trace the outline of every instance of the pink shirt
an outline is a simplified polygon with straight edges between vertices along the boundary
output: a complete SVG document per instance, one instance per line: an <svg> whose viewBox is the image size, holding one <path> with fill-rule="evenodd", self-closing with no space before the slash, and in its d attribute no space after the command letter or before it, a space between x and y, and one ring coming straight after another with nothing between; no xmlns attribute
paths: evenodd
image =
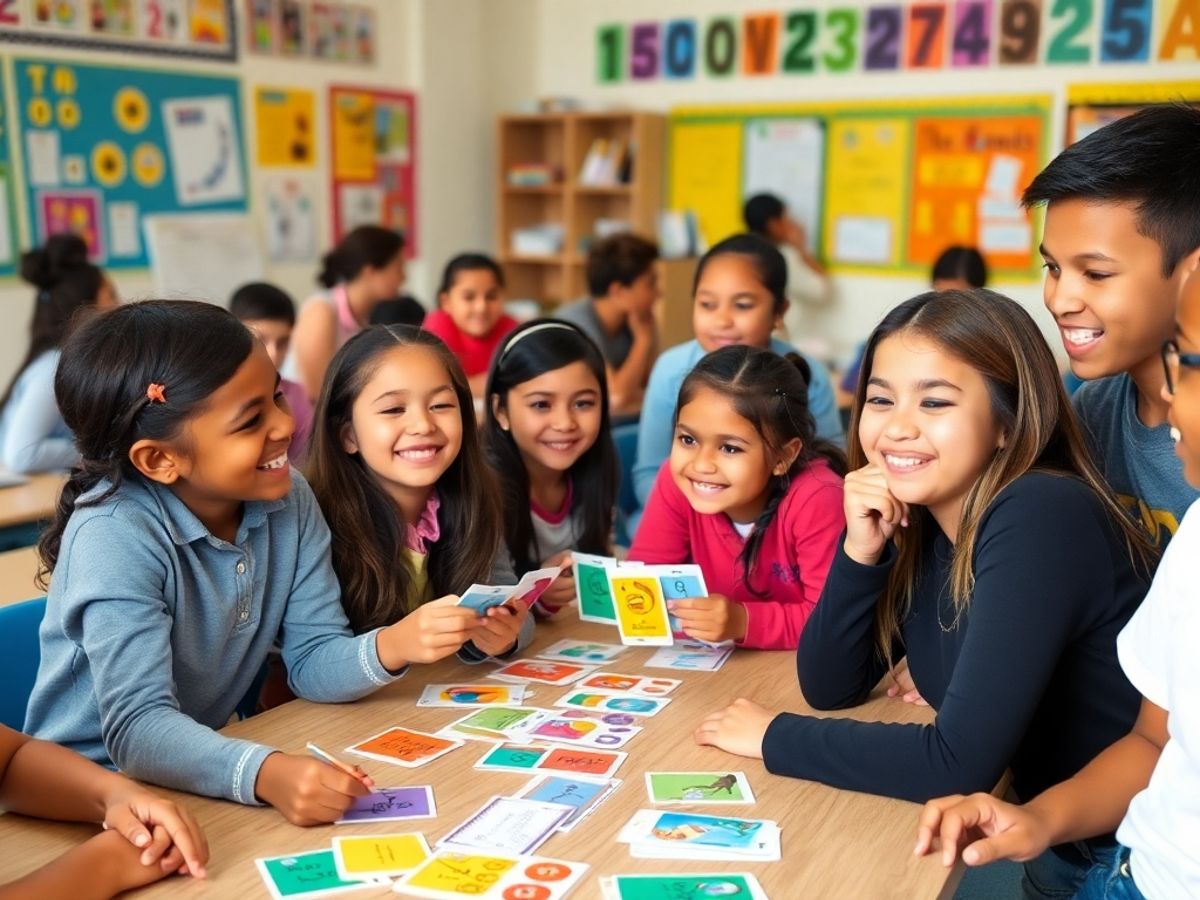
<svg viewBox="0 0 1200 900"><path fill-rule="evenodd" d="M468 335L461 331L450 316L439 308L429 313L424 320L422 327L442 339L459 360L468 378L488 371L492 357L498 345L519 323L505 314L485 337L479 338Z"/></svg>
<svg viewBox="0 0 1200 900"><path fill-rule="evenodd" d="M289 451L289 458L294 462L302 462L306 459L313 425L313 404L302 385L286 378L281 378L279 387L287 401L295 422L295 428Z"/></svg>
<svg viewBox="0 0 1200 900"><path fill-rule="evenodd" d="M843 508L843 479L831 470L825 460L817 460L796 476L766 530L752 569L753 586L766 594L761 599L747 589L738 559L745 543L726 514L701 514L693 510L670 473L668 460L660 469L629 553L629 559L650 564L698 564L702 569L708 589L746 607L748 628L742 646L763 649L796 649L802 631L821 594L845 524Z"/></svg>

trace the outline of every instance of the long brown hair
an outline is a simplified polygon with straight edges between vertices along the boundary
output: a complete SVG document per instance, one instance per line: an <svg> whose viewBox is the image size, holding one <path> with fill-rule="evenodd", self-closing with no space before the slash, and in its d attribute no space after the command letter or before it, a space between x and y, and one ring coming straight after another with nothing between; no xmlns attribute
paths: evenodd
<svg viewBox="0 0 1200 900"><path fill-rule="evenodd" d="M876 349L882 341L902 331L921 336L978 371L987 385L994 420L1007 440L989 461L964 500L951 568L950 587L957 620L968 607L974 584L973 556L979 527L989 507L1004 488L1031 470L1078 479L1092 490L1123 535L1132 560L1149 570L1155 553L1146 535L1129 519L1092 460L1047 343L1028 312L1013 300L988 289L928 292L900 304L885 316L867 342L853 409L848 443L850 468L855 471L868 463L859 435L859 425ZM924 508L913 511L908 526L894 536L899 555L876 610L876 640L880 653L890 666L892 644L909 609L916 582L921 551L933 518Z"/></svg>
<svg viewBox="0 0 1200 900"><path fill-rule="evenodd" d="M360 455L345 452L340 435L351 420L353 403L379 366L384 354L402 347L422 347L444 365L454 389L462 418L462 446L457 456L438 481L440 539L428 548L427 573L435 594L460 593L472 583L487 582L501 538L501 517L493 475L485 462L474 417L472 396L462 367L438 337L409 325L376 325L362 331L341 347L329 366L316 407L309 465L306 473L332 533L332 562L342 588L343 605L356 634L397 621L417 607L421 599L413 595L414 576L403 554L405 527L395 504L370 473Z"/></svg>

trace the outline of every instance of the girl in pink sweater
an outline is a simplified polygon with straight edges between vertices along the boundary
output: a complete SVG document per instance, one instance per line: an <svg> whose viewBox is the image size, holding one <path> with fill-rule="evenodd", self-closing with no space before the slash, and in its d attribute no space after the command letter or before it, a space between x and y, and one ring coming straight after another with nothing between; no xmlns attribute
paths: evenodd
<svg viewBox="0 0 1200 900"><path fill-rule="evenodd" d="M842 477L847 469L841 451L815 437L815 425L807 407L808 364L797 355L782 357L768 350L742 345L724 347L704 357L682 384L677 406L671 455L660 469L628 558L651 564L695 563L702 567L710 596L670 602L669 607L689 637L711 642L733 640L746 648L795 649L804 626L822 591L843 525Z"/></svg>

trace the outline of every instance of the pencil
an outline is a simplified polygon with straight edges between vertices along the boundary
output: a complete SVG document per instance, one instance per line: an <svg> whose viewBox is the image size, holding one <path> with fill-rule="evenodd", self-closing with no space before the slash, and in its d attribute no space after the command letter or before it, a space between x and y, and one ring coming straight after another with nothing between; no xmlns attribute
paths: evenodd
<svg viewBox="0 0 1200 900"><path fill-rule="evenodd" d="M367 774L336 758L331 754L318 747L312 742L307 742L306 747L311 755L328 764L359 781L369 788L373 787L373 782Z"/></svg>

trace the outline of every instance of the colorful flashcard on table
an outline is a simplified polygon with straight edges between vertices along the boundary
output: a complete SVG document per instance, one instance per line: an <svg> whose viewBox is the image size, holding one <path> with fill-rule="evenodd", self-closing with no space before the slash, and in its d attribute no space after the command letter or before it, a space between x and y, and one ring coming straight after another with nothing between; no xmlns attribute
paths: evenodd
<svg viewBox="0 0 1200 900"><path fill-rule="evenodd" d="M436 852L428 861L396 883L395 891L404 895L434 898L438 900L471 896L489 900L562 900L584 876L589 868L588 864L537 857L441 852Z"/></svg>
<svg viewBox="0 0 1200 900"><path fill-rule="evenodd" d="M603 693L630 694L642 694L648 696L666 696L683 682L677 679L643 676L606 672L596 672L576 684L577 688Z"/></svg>
<svg viewBox="0 0 1200 900"><path fill-rule="evenodd" d="M471 608L482 614L489 608L506 604L521 604L527 608L532 606L563 570L561 566L542 568L525 574L515 586L494 586L473 584L464 591L457 605Z"/></svg>
<svg viewBox="0 0 1200 900"><path fill-rule="evenodd" d="M574 812L574 807L566 804L549 803L533 799L497 796L492 798L465 821L445 835L438 843L438 848L459 852L477 850L517 855L529 854L554 834L560 824Z"/></svg>
<svg viewBox="0 0 1200 900"><path fill-rule="evenodd" d="M476 765L477 769L516 772L553 772L599 779L609 778L614 774L627 756L626 752L576 747L550 747L542 745L496 744Z"/></svg>
<svg viewBox="0 0 1200 900"><path fill-rule="evenodd" d="M423 835L419 833L401 833L363 836L337 837L333 839L333 851L338 873L343 879L388 878L399 876L416 868L430 856L430 850Z"/></svg>
<svg viewBox="0 0 1200 900"><path fill-rule="evenodd" d="M557 830L569 831L585 817L591 813L621 785L620 779L597 780L566 776L549 775L535 777L522 789L513 796L574 807L573 813L559 824Z"/></svg>
<svg viewBox="0 0 1200 900"><path fill-rule="evenodd" d="M613 749L622 747L642 731L642 727L632 724L635 720L630 716L619 713L601 715L577 709L567 709L558 714L551 714L532 725L527 733L528 739L550 741L565 744Z"/></svg>
<svg viewBox="0 0 1200 900"><path fill-rule="evenodd" d="M535 658L520 660L508 663L489 673L488 677L516 683L534 682L552 686L560 686L572 683L594 671L596 667L592 665L578 665L571 663L553 661Z"/></svg>
<svg viewBox="0 0 1200 900"><path fill-rule="evenodd" d="M255 861L262 878L272 897L278 900L295 900L299 898L315 898L350 891L381 887L389 884L388 879L345 879L339 874L333 849L314 851L259 859Z"/></svg>
<svg viewBox="0 0 1200 900"><path fill-rule="evenodd" d="M754 875L747 873L734 873L720 872L655 875L634 874L610 876L600 880L602 900L679 900L683 898L720 897L736 897L740 900L767 900L767 895Z"/></svg>
<svg viewBox="0 0 1200 900"><path fill-rule="evenodd" d="M641 810L618 833L617 842L630 844L631 857L650 859L689 859L774 861L780 859L780 828L774 821L704 815L696 813Z"/></svg>
<svg viewBox="0 0 1200 900"><path fill-rule="evenodd" d="M514 685L476 684L433 684L425 686L416 705L420 707L433 707L456 708L520 705L525 698L527 689L522 685Z"/></svg>
<svg viewBox="0 0 1200 900"><path fill-rule="evenodd" d="M537 765L549 752L551 748L545 745L514 743L499 743L494 746L475 764L475 768L482 770L527 773L536 769Z"/></svg>
<svg viewBox="0 0 1200 900"><path fill-rule="evenodd" d="M716 671L722 667L733 651L733 647L729 645L710 645L697 641L688 641L659 649L644 663L646 667L693 671Z"/></svg>
<svg viewBox="0 0 1200 900"><path fill-rule="evenodd" d="M520 740L534 722L546 717L545 711L527 707L483 707L443 727L439 733L454 739L463 738L473 740Z"/></svg>
<svg viewBox="0 0 1200 900"><path fill-rule="evenodd" d="M359 824L435 817L437 813L431 785L419 785L388 788L374 788L371 793L356 799L336 824Z"/></svg>
<svg viewBox="0 0 1200 900"><path fill-rule="evenodd" d="M622 645L573 640L559 640L543 650L535 652L536 656L544 659L559 660L576 663L610 663L628 649Z"/></svg>
<svg viewBox="0 0 1200 900"><path fill-rule="evenodd" d="M346 748L347 752L366 758L407 767L421 766L461 746L463 741L439 735L435 735L400 727L393 727L373 736L364 741Z"/></svg>
<svg viewBox="0 0 1200 900"><path fill-rule="evenodd" d="M747 804L755 803L755 799L745 774L741 772L712 772L647 772L645 776L647 792L652 803L661 804L692 803Z"/></svg>
<svg viewBox="0 0 1200 900"><path fill-rule="evenodd" d="M573 709L627 714L632 716L647 717L655 715L671 702L669 698L577 691L572 691L557 700L555 706Z"/></svg>

